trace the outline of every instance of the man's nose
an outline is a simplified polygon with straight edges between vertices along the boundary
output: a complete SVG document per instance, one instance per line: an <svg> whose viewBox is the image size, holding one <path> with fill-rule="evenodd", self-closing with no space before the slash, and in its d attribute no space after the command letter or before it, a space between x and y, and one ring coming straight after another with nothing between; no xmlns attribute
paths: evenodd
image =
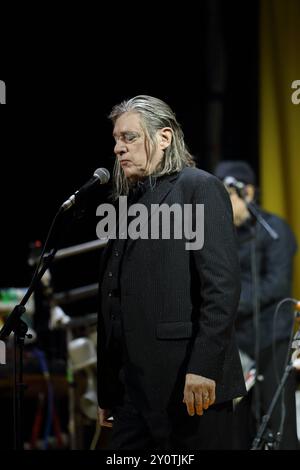
<svg viewBox="0 0 300 470"><path fill-rule="evenodd" d="M114 150L114 152L116 156L120 156L126 153L126 148L123 141L118 140L115 145Z"/></svg>

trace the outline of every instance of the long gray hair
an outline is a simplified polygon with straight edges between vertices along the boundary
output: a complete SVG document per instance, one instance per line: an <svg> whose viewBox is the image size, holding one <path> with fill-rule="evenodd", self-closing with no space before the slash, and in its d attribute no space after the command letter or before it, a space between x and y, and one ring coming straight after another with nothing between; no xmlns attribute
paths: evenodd
<svg viewBox="0 0 300 470"><path fill-rule="evenodd" d="M177 121L175 114L167 104L161 100L157 98L145 95L139 95L123 102L113 107L109 117L114 124L121 115L126 112L134 112L140 115L141 119L141 124L146 137L146 148L156 149L156 144L155 135L158 130L168 126L172 131L172 140L170 145L165 149L163 159L151 175L157 177L173 173L178 172L187 166L195 166L195 163L191 154L190 154L184 141L184 135L180 125ZM128 195L130 184L125 176L118 159L116 159L114 169L114 193L113 195L115 199L122 195ZM150 162L150 153L148 156L148 165Z"/></svg>

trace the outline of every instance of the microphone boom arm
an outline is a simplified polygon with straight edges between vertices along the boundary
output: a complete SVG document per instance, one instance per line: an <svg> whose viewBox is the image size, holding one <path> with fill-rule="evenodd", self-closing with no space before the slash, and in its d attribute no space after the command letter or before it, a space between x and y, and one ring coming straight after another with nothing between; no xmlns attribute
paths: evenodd
<svg viewBox="0 0 300 470"><path fill-rule="evenodd" d="M278 234L268 223L262 216L261 214L253 203L245 201L247 208L251 214L253 218L259 222L269 234L270 235L272 239L276 240L280 239Z"/></svg>

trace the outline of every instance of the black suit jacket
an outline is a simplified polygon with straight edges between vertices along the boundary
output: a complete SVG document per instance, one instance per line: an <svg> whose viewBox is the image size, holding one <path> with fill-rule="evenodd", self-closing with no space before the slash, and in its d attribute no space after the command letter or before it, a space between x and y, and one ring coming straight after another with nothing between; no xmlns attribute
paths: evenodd
<svg viewBox="0 0 300 470"><path fill-rule="evenodd" d="M291 304L287 303L281 307L274 326L273 324L275 311L278 303L285 298L291 297L292 289L293 262L297 249L297 245L294 234L286 222L281 218L273 214L260 210L264 218L280 237L274 241L267 232L260 224L256 223L256 258L258 289L258 295L260 307L259 324L259 343L260 349L270 347L274 338L278 340L289 340L294 320ZM237 229L241 272L241 293L236 324L238 347L254 358L255 336L253 314L253 283L251 263L251 238L250 223L246 223Z"/></svg>
<svg viewBox="0 0 300 470"><path fill-rule="evenodd" d="M198 374L216 381L216 404L245 394L245 387L235 338L234 325L240 292L240 274L235 232L233 224L231 202L224 187L217 178L199 169L186 168L179 173L164 179L151 191L147 191L139 201L149 208L151 204L204 204L204 247L197 251L185 250L186 239L154 240L128 240L121 275L121 305L125 341L128 353L128 361L125 372L127 383L136 405L142 409L166 409L170 403L182 401L186 373ZM103 408L111 408L116 402L118 383L115 367L115 358L108 345L111 328L109 312L100 310L98 327L98 393L99 405ZM110 242L104 252L101 275L105 272L106 261L111 254L112 243Z"/></svg>

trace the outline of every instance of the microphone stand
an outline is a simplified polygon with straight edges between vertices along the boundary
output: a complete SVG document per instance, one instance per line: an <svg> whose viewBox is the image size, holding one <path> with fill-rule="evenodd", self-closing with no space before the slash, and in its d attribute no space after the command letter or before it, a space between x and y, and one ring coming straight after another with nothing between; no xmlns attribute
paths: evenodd
<svg viewBox="0 0 300 470"><path fill-rule="evenodd" d="M6 320L0 332L0 341L6 340L13 331L14 335L14 403L13 410L14 432L14 450L24 450L23 427L23 402L25 386L23 382L23 354L25 338L32 336L27 334L28 328L25 322L21 318L26 311L25 305L33 293L38 283L41 279L52 262L58 249L59 239L54 242L55 248L52 248L50 252L46 254L42 251L41 259L43 263L40 269L36 272L26 293L19 304L15 307ZM59 219L62 214L69 209L76 203L80 202L81 197L91 189L98 181L101 184L107 183L110 177L109 171L104 168L100 168L95 171L92 179L66 201L61 206L54 218L45 243L44 250L45 250L53 228ZM73 213L73 218L79 219L82 215L82 208L76 204Z"/></svg>
<svg viewBox="0 0 300 470"><path fill-rule="evenodd" d="M34 275L29 287L21 301L13 310L7 318L0 332L0 341L6 340L13 331L14 335L14 362L13 401L13 413L14 445L14 450L24 450L23 420L23 407L24 393L26 386L23 382L23 356L25 337L31 337L27 333L28 327L21 317L26 311L25 305L35 290L39 282L53 261L57 252L62 230L61 231L63 220L66 225L66 219L61 217L66 210L62 205L53 220L44 247L45 251L54 226L59 226L59 230L57 230L56 235L52 242L54 246L49 253L42 252L41 257L42 264L40 268ZM72 218L75 219L79 217L78 209L72 212Z"/></svg>
<svg viewBox="0 0 300 470"><path fill-rule="evenodd" d="M272 431L268 431L267 437L264 437L269 421L279 398L286 383L290 373L294 367L292 361L286 368L284 372L283 376L273 398L270 406L265 416L263 416L262 422L258 430L257 435L253 441L251 450L257 450L262 449L263 445L267 444L269 450L275 450L279 447L281 436L278 432L274 438Z"/></svg>
<svg viewBox="0 0 300 470"><path fill-rule="evenodd" d="M28 327L21 317L26 311L25 306L35 289L37 284L40 280L54 259L57 249L53 248L47 256L43 257L44 263L40 270L37 274L20 303L15 307L6 320L0 332L0 340L5 340L13 331L14 335L14 376L13 399L13 411L14 433L14 450L23 450L24 446L23 437L23 405L24 393L26 386L23 382L23 354L25 337L31 337L27 333Z"/></svg>
<svg viewBox="0 0 300 470"><path fill-rule="evenodd" d="M251 271L252 275L253 295L253 320L255 336L254 337L254 355L256 371L256 382L254 386L255 408L255 412L256 430L258 430L260 419L260 385L264 378L260 373L259 353L260 349L259 340L259 328L260 306L259 298L258 293L258 284L257 261L256 251L257 231L256 224L253 224L250 229L252 235L251 240Z"/></svg>
<svg viewBox="0 0 300 470"><path fill-rule="evenodd" d="M259 356L260 350L259 335L260 333L259 328L260 306L258 291L258 283L257 260L256 250L257 232L256 222L258 222L267 232L273 240L277 240L279 236L262 216L254 203L246 201L245 195L243 189L236 188L238 196L243 199L254 223L251 227L251 266L253 290L253 320L255 336L254 353L254 358L256 366L256 382L254 387L255 405L255 410L256 430L258 430L260 422L261 405L260 392L260 385L264 378L260 373L260 363Z"/></svg>
<svg viewBox="0 0 300 470"><path fill-rule="evenodd" d="M260 212L257 208L255 204L253 202L249 202L245 201L248 210L254 219L260 223L269 234L271 238L275 240L279 239L279 235L277 233L268 223L262 216Z"/></svg>
<svg viewBox="0 0 300 470"><path fill-rule="evenodd" d="M259 428L256 436L252 444L251 450L261 450L266 443L268 450L277 450L280 444L281 438L282 436L280 432L277 433L275 437L271 431L268 432L266 437L265 435L269 421L279 398L285 386L291 372L294 368L300 370L300 360L299 337L299 328L295 335L293 344L295 344L296 349L291 358L290 363L286 367L280 382L275 393L266 415L263 417L262 422ZM299 356L299 359L296 358Z"/></svg>

